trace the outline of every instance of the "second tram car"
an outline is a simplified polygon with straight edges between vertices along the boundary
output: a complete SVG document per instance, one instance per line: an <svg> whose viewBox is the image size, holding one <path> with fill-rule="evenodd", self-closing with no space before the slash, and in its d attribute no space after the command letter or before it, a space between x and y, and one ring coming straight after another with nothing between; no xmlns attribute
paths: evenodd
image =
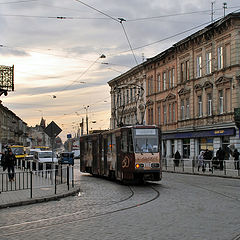
<svg viewBox="0 0 240 240"><path fill-rule="evenodd" d="M162 178L161 155L160 149L161 137L160 129L156 126L128 126L106 131L99 131L93 134L85 135L80 137L80 168L82 172L87 172L95 175L108 177L122 181L149 180L154 181L158 181Z"/></svg>

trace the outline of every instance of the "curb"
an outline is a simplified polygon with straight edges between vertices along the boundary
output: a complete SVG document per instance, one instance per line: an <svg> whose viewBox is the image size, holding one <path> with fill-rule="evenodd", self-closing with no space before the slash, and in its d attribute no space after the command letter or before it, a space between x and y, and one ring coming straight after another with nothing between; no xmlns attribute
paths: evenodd
<svg viewBox="0 0 240 240"><path fill-rule="evenodd" d="M204 174L197 173L185 172L179 172L167 170L162 170L162 172L164 172L174 173L181 174L194 175L201 176L216 177L226 178L233 179L239 179L240 181L240 176L238 177L239 176L234 177L236 176L221 175L207 174L208 173Z"/></svg>
<svg viewBox="0 0 240 240"><path fill-rule="evenodd" d="M46 202L51 201L55 201L59 199L74 195L81 191L79 186L78 188L72 191L65 193L42 198L36 198L22 201L18 202L4 204L0 205L0 209L12 207L23 206L38 203Z"/></svg>

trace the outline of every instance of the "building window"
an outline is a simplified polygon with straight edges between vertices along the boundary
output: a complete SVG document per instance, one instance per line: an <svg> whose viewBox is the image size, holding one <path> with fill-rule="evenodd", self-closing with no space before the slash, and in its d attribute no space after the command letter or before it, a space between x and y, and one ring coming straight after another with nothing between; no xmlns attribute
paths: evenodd
<svg viewBox="0 0 240 240"><path fill-rule="evenodd" d="M126 102L128 105L129 101L129 89L127 89L126 96Z"/></svg>
<svg viewBox="0 0 240 240"><path fill-rule="evenodd" d="M123 89L123 105L125 105L125 89Z"/></svg>
<svg viewBox="0 0 240 240"><path fill-rule="evenodd" d="M172 121L172 104L169 104L169 110L168 108L169 113L169 117L168 120L169 118L169 123L173 122Z"/></svg>
<svg viewBox="0 0 240 240"><path fill-rule="evenodd" d="M187 98L186 101L186 119L189 119L190 117L190 111L189 98Z"/></svg>
<svg viewBox="0 0 240 240"><path fill-rule="evenodd" d="M158 108L158 124L161 125L161 109L159 105Z"/></svg>
<svg viewBox="0 0 240 240"><path fill-rule="evenodd" d="M231 58L231 54L230 50L231 52L230 44L227 44L225 47L225 65L226 67L230 66Z"/></svg>
<svg viewBox="0 0 240 240"><path fill-rule="evenodd" d="M223 67L223 47L221 46L222 47L218 47L217 51L218 63L218 70L222 69Z"/></svg>
<svg viewBox="0 0 240 240"><path fill-rule="evenodd" d="M212 95L213 94L209 93L207 95L207 112L208 116L211 116L212 114Z"/></svg>
<svg viewBox="0 0 240 240"><path fill-rule="evenodd" d="M163 76L163 90L166 90L166 73L164 71Z"/></svg>
<svg viewBox="0 0 240 240"><path fill-rule="evenodd" d="M133 102L133 89L131 87L130 92L130 102Z"/></svg>
<svg viewBox="0 0 240 240"><path fill-rule="evenodd" d="M211 52L207 52L209 53L206 53L206 74L210 74L212 72L211 65L211 60L212 62L211 56Z"/></svg>
<svg viewBox="0 0 240 240"><path fill-rule="evenodd" d="M202 96L198 96L198 117L202 117Z"/></svg>
<svg viewBox="0 0 240 240"><path fill-rule="evenodd" d="M172 68L172 87L176 86L175 85L175 70L176 69Z"/></svg>
<svg viewBox="0 0 240 240"><path fill-rule="evenodd" d="M186 80L189 80L190 78L190 65L189 61L190 60L186 61Z"/></svg>
<svg viewBox="0 0 240 240"><path fill-rule="evenodd" d="M164 119L164 125L168 124L167 123L167 109L165 104L163 107L163 113L164 117L163 115Z"/></svg>
<svg viewBox="0 0 240 240"><path fill-rule="evenodd" d="M223 90L220 90L219 93L219 113L222 114L223 114L224 108L224 104L223 100L224 102L223 95Z"/></svg>
<svg viewBox="0 0 240 240"><path fill-rule="evenodd" d="M184 108L184 100L181 100L181 112L180 117L181 115L181 120L184 120L185 113Z"/></svg>
<svg viewBox="0 0 240 240"><path fill-rule="evenodd" d="M196 77L201 77L202 75L202 57L201 56L197 56L196 69L197 73L196 71Z"/></svg>
<svg viewBox="0 0 240 240"><path fill-rule="evenodd" d="M172 112L173 121L174 123L176 118L175 113L175 103L172 104L172 108L173 112L172 110L173 114Z"/></svg>
<svg viewBox="0 0 240 240"><path fill-rule="evenodd" d="M190 156L190 139L183 139L183 158L189 158Z"/></svg>
<svg viewBox="0 0 240 240"><path fill-rule="evenodd" d="M170 89L172 86L172 74L170 73L172 73L170 69L168 72L169 86Z"/></svg>
<svg viewBox="0 0 240 240"><path fill-rule="evenodd" d="M162 75L158 74L157 79L157 91L158 93L161 89L160 87L161 85L161 76Z"/></svg>
<svg viewBox="0 0 240 240"><path fill-rule="evenodd" d="M184 63L181 63L180 75L180 79L182 83L184 80Z"/></svg>

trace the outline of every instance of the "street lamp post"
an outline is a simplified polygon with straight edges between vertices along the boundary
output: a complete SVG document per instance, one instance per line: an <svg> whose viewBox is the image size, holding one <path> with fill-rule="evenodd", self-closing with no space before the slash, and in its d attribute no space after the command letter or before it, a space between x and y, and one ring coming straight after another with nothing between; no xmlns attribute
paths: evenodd
<svg viewBox="0 0 240 240"><path fill-rule="evenodd" d="M86 129L88 135L88 111L89 105L83 108L86 110Z"/></svg>

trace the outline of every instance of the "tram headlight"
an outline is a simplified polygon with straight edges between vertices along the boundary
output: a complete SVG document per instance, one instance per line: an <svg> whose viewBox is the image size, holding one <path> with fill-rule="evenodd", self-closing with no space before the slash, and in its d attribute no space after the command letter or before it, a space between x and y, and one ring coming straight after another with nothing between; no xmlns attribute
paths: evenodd
<svg viewBox="0 0 240 240"><path fill-rule="evenodd" d="M136 163L135 168L139 169L140 168L144 168L144 164L142 163L138 164L137 165Z"/></svg>

